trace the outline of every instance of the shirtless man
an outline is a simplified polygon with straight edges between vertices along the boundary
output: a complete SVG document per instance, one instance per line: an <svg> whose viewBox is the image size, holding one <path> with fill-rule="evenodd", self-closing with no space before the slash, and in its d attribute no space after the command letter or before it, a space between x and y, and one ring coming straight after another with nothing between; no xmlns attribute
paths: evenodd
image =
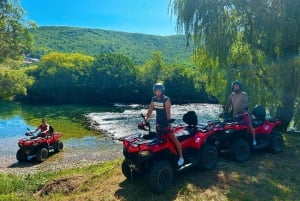
<svg viewBox="0 0 300 201"><path fill-rule="evenodd" d="M229 95L227 103L225 106L225 112L227 112L231 109L233 112L233 116L240 116L242 117L242 121L246 123L248 126L248 131L252 134L253 138L253 146L256 146L255 131L252 125L251 120L250 114L248 111L249 108L248 97L247 93L242 91L241 84L240 82L236 80L232 84L232 88L233 92Z"/></svg>

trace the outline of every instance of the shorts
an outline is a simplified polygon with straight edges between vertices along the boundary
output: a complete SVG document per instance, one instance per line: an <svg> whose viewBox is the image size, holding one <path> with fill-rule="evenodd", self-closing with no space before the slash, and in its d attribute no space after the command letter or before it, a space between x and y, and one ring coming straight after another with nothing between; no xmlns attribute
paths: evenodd
<svg viewBox="0 0 300 201"><path fill-rule="evenodd" d="M163 135L168 134L172 132L172 129L169 127L168 127L161 129L158 127L157 126L156 131L157 133Z"/></svg>

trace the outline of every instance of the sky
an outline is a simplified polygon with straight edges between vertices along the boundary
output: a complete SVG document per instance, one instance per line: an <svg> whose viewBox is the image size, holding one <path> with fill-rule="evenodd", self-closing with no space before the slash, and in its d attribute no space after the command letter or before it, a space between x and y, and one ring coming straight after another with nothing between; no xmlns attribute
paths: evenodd
<svg viewBox="0 0 300 201"><path fill-rule="evenodd" d="M30 20L34 22L39 26L72 26L86 28L94 28L127 32L134 33L140 33L165 36L168 35L176 35L176 17L171 17L168 10L169 0L19 0L22 8L26 11L27 17Z"/></svg>

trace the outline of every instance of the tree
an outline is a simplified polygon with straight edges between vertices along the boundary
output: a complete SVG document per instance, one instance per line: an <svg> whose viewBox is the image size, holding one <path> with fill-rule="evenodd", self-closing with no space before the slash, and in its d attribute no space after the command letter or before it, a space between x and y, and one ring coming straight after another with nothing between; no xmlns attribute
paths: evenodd
<svg viewBox="0 0 300 201"><path fill-rule="evenodd" d="M6 70L8 71L4 71L0 72L0 98L8 100L10 100L14 99L15 95L20 94L26 95L27 93L27 88L25 87L32 85L33 83L33 79L24 73L24 71L20 70Z"/></svg>
<svg viewBox="0 0 300 201"><path fill-rule="evenodd" d="M1 0L0 3L0 70L0 98L5 99L11 100L17 95L27 95L27 88L33 83L33 79L31 77L27 76L24 70L17 68L21 65L16 60L22 59L23 54L26 50L30 49L32 43L32 39L28 29L32 26L30 25L26 25L23 19L24 13L17 0Z"/></svg>
<svg viewBox="0 0 300 201"><path fill-rule="evenodd" d="M24 19L25 14L23 9L20 6L18 0L1 0L0 5L0 48L1 46L0 53L0 63L9 58L15 59L20 57L27 50L31 48L32 42L32 38L28 28L31 28L32 24L26 24L26 21Z"/></svg>
<svg viewBox="0 0 300 201"><path fill-rule="evenodd" d="M29 93L29 98L36 101L41 102L73 102L78 102L87 98L84 93L87 83L88 78L91 74L91 69L94 61L93 57L77 53L68 54L66 53L52 52L42 57L36 69L33 69L30 73L36 80L34 85L30 88Z"/></svg>
<svg viewBox="0 0 300 201"><path fill-rule="evenodd" d="M199 102L206 102L210 101L206 92L204 88L203 84L197 85L195 83L196 73L195 69L191 66L185 66L177 64L174 64L170 66L166 66L163 70L163 77L164 83L166 87L168 96L170 96L172 100L172 102L180 103Z"/></svg>
<svg viewBox="0 0 300 201"><path fill-rule="evenodd" d="M257 103L257 100L263 101L260 103L270 105L270 109L277 108L274 112L276 116L284 121L285 129L292 118L296 99L299 98L299 92L300 84L297 80L299 76L300 22L300 16L298 12L300 8L300 2L296 0L285 1L283 0L231 0L225 1L213 0L209 1L203 0L170 0L170 7L172 14L177 15L177 25L178 31L183 31L189 40L193 39L196 45L194 58L201 71L206 74L206 83L210 92L217 96L226 97L221 95L220 87L227 83L227 89L234 77L243 80L252 97L257 97L257 99L252 99L252 103Z"/></svg>
<svg viewBox="0 0 300 201"><path fill-rule="evenodd" d="M121 54L103 53L96 56L94 65L92 69L92 75L89 80L88 91L95 96L95 100L99 103L124 102L134 102L136 97L136 84L137 70L135 66L133 61L127 57Z"/></svg>

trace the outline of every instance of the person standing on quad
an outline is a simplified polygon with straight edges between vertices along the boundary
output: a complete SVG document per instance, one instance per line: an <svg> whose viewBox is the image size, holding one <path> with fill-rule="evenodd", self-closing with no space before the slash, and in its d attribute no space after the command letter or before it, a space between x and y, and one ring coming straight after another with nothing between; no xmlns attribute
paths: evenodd
<svg viewBox="0 0 300 201"><path fill-rule="evenodd" d="M48 135L50 131L50 126L47 124L45 119L44 118L41 120L41 124L33 131L29 133L32 134L39 130L40 130L39 135L38 133L37 137L46 137L47 133Z"/></svg>
<svg viewBox="0 0 300 201"><path fill-rule="evenodd" d="M249 106L248 100L248 96L246 92L242 91L242 83L237 80L236 80L231 85L233 92L229 95L227 103L225 106L225 113L229 111L231 109L234 117L242 117L242 121L246 123L248 125L248 129L251 133L253 137L253 146L257 145L256 144L255 133L255 131L252 125L251 120L250 113L248 112Z"/></svg>
<svg viewBox="0 0 300 201"><path fill-rule="evenodd" d="M151 115L154 109L155 109L156 113L156 129L158 133L166 133L170 136L168 136L175 145L179 155L178 166L182 166L184 164L184 160L182 152L182 148L180 143L170 128L171 118L171 112L170 110L171 106L171 102L169 97L164 94L165 92L165 88L163 84L161 83L155 83L153 87L153 91L155 95L152 98L145 120L147 122Z"/></svg>

